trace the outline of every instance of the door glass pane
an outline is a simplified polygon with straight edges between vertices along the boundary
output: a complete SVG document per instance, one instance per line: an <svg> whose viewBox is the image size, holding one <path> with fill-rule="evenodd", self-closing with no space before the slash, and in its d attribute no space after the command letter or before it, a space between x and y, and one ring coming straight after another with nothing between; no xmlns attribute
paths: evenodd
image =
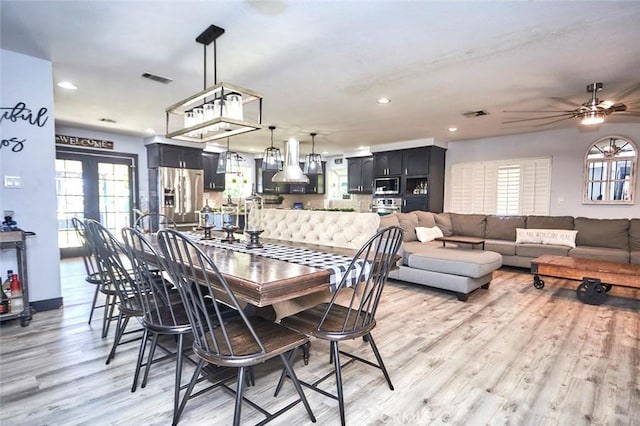
<svg viewBox="0 0 640 426"><path fill-rule="evenodd" d="M130 226L130 214L131 210L130 199L130 189L129 166L124 164L102 163L98 163L98 168L100 219L101 223L106 227L115 235L119 235L121 227Z"/></svg>
<svg viewBox="0 0 640 426"><path fill-rule="evenodd" d="M71 221L72 217L84 218L83 170L81 161L57 159L55 165L56 170L57 208L58 234L59 248L79 247L81 244L77 237Z"/></svg>

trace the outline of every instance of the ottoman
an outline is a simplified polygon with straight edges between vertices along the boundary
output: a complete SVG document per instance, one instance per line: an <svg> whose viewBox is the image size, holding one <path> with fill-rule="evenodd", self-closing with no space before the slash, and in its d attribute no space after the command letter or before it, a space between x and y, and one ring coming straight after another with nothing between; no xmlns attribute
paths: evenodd
<svg viewBox="0 0 640 426"><path fill-rule="evenodd" d="M471 292L481 287L487 289L493 276L493 272L502 266L502 256L498 253L490 251L474 250L468 250L451 247L432 247L405 256L403 264L389 277L397 279L455 292L459 300L466 301Z"/></svg>

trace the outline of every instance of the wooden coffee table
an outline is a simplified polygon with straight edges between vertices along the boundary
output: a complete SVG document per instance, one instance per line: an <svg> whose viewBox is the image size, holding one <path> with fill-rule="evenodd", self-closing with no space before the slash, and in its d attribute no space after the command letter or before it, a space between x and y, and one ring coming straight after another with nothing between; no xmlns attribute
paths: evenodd
<svg viewBox="0 0 640 426"><path fill-rule="evenodd" d="M585 303L597 305L603 303L607 296L607 292L611 289L613 285L634 288L640 288L640 265L561 256L544 255L531 261L531 273L534 274L533 281L534 288L541 289L546 285L539 275L578 280L582 281L576 289L578 299Z"/></svg>
<svg viewBox="0 0 640 426"><path fill-rule="evenodd" d="M484 250L485 239L473 237L457 236L451 236L449 237L443 237L435 238L436 241L442 241L444 248L447 242L456 243L469 244L472 248L477 245L480 245L482 250Z"/></svg>

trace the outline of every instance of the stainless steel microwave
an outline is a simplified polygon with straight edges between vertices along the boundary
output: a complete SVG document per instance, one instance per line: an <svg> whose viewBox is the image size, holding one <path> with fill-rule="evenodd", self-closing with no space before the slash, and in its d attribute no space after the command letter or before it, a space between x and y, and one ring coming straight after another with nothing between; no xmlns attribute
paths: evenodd
<svg viewBox="0 0 640 426"><path fill-rule="evenodd" d="M400 193L400 177L386 177L384 178L376 178L374 181L374 194L379 195L392 195Z"/></svg>

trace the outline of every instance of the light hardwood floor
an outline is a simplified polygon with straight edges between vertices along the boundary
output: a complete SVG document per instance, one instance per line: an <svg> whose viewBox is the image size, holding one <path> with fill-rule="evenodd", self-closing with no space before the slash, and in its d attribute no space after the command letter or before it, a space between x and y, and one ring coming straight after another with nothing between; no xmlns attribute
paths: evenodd
<svg viewBox="0 0 640 426"><path fill-rule="evenodd" d="M347 423L353 425L515 425L521 424L566 425L639 425L640 417L640 291L614 288L603 306L581 304L575 297L576 282L545 277L546 288L534 290L527 270L504 269L497 272L489 290L479 290L464 304L448 293L392 281L386 286L374 335L396 389L390 392L379 371L355 362L343 370ZM114 333L101 340L98 317L90 327L87 323L92 287L84 283L81 263L77 259L62 261L64 310L36 313L30 325L24 329L16 322L2 324L0 342L0 425L105 424L170 425L172 410L173 361L153 365L148 386L131 394L130 389L138 343L121 346L110 366L104 363ZM188 402L180 424L189 425L231 424L233 413L232 396L218 389ZM257 386L248 389L249 396L273 409L295 398L292 386L288 383L278 398L272 396L280 369L278 364L269 362L256 371ZM329 371L327 343L313 341L310 365L295 361L296 373L307 382ZM307 396L320 425L340 424L336 402L308 390ZM272 423L279 425L311 425L300 404ZM254 424L263 418L247 405L243 409L243 424ZM360 340L342 345L351 350L367 349ZM326 381L327 389L333 389L334 381ZM193 368L186 366L185 380Z"/></svg>

